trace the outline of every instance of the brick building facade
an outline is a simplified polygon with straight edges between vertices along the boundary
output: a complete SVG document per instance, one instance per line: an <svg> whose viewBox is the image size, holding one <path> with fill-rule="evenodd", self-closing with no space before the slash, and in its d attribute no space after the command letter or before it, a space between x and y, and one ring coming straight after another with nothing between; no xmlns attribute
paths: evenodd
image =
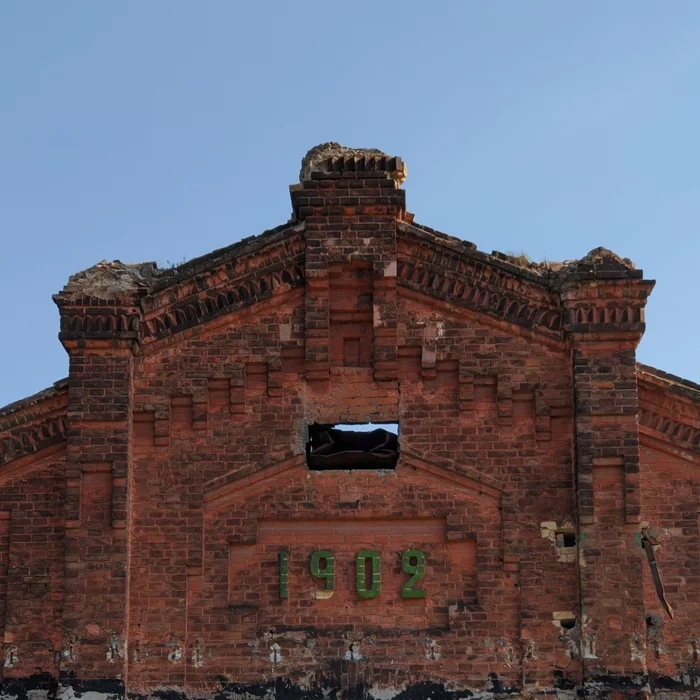
<svg viewBox="0 0 700 700"><path fill-rule="evenodd" d="M70 358L69 378L0 411L0 629L4 638L3 698L143 696L200 698L327 697L417 700L476 697L700 697L700 386L637 363L634 352L644 330L644 303L653 286L631 262L599 248L580 260L547 265L478 250L474 245L418 224L406 209L402 159L328 144L308 152L298 184L291 187L293 214L289 223L173 269L103 262L74 276L54 298L60 313L60 338ZM398 425L398 445L388 432L340 436L330 426L367 422Z"/></svg>

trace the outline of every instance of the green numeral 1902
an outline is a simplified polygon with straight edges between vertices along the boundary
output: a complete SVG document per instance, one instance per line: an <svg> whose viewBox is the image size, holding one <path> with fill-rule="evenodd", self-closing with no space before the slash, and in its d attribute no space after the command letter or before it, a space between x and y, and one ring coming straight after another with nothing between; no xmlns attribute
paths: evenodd
<svg viewBox="0 0 700 700"><path fill-rule="evenodd" d="M355 559L356 581L356 592L361 599L373 599L381 594L381 554L373 550L363 550L358 552ZM425 590L417 586L425 575L426 559L423 552L411 548L403 552L401 556L402 571L410 576L401 588L402 599L421 599L426 597ZM326 550L312 551L309 562L309 573L315 578L324 582L324 588L316 591L316 599L327 599L332 597L335 589L335 563L333 553ZM280 551L279 556L279 594L281 599L287 599L289 595L288 571L289 567L289 551Z"/></svg>

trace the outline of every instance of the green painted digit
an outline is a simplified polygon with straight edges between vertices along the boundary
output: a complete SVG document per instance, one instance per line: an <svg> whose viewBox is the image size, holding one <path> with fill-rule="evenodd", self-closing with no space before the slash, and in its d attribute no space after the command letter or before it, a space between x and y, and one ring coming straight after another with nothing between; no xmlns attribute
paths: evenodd
<svg viewBox="0 0 700 700"><path fill-rule="evenodd" d="M414 599L421 598L425 598L425 590L412 588L423 578L425 571L425 556L421 551L415 550L405 550L402 555L402 568L405 573L411 574L411 576L402 588L402 598L410 598Z"/></svg>
<svg viewBox="0 0 700 700"><path fill-rule="evenodd" d="M318 579L325 580L326 586L324 590L317 592L317 597L330 597L331 593L325 596L319 594L324 592L330 592L334 591L335 581L334 558L332 553L328 551L315 551L311 553L310 566L310 571L312 576ZM324 562L324 567L319 566L322 559Z"/></svg>
<svg viewBox="0 0 700 700"><path fill-rule="evenodd" d="M279 551L279 594L281 599L288 599L289 595L288 584L288 567L289 553L286 551Z"/></svg>
<svg viewBox="0 0 700 700"><path fill-rule="evenodd" d="M360 598L367 599L375 598L380 594L381 582L381 558L379 552L367 550L361 550L356 557L356 586L357 592ZM371 586L367 588L367 561L371 562Z"/></svg>

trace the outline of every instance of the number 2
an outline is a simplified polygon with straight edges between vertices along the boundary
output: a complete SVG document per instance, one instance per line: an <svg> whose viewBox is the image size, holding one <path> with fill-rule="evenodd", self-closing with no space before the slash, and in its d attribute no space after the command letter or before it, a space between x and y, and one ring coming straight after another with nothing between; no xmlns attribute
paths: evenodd
<svg viewBox="0 0 700 700"><path fill-rule="evenodd" d="M425 598L425 589L415 589L413 586L423 579L425 572L425 556L421 551L415 550L407 550L403 552L401 561L403 571L411 576L402 588L402 598L407 599L412 599Z"/></svg>

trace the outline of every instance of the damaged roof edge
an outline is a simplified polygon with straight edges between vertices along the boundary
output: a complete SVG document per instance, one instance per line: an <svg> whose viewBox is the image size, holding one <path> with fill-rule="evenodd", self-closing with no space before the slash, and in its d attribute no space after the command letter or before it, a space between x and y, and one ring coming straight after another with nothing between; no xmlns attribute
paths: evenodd
<svg viewBox="0 0 700 700"><path fill-rule="evenodd" d="M408 233L414 233L427 239L431 242L448 247L458 254L498 267L506 271L528 279L532 281L546 286L549 278L541 271L530 268L526 268L511 261L502 254L496 255L480 251L474 243L445 233L414 221L415 222L399 222L399 229Z"/></svg>
<svg viewBox="0 0 700 700"><path fill-rule="evenodd" d="M172 284L204 271L212 265L224 263L235 255L247 254L284 236L287 231L301 231L304 227L304 222L299 223L291 219L285 223L257 234L246 237L237 242L185 262L171 270L164 270L159 278L150 291L158 291Z"/></svg>
<svg viewBox="0 0 700 700"><path fill-rule="evenodd" d="M12 402L0 408L0 419L11 414L39 403L55 396L67 389L69 378L67 377L57 381L51 386L25 398Z"/></svg>
<svg viewBox="0 0 700 700"><path fill-rule="evenodd" d="M159 268L155 262L137 263L123 263L119 260L111 261L103 260L88 268L72 275L61 292L54 296L54 300L59 300L66 294L82 294L86 296L112 301L123 297L146 296L244 255L250 254L265 246L278 241L290 232L297 232L303 230L304 224L291 220L283 224L253 236L249 236L233 244L192 259L172 268Z"/></svg>
<svg viewBox="0 0 700 700"><path fill-rule="evenodd" d="M637 363L637 372L643 379L645 375L651 378L660 384L662 384L674 393L679 393L694 401L700 401L700 384L691 381L642 363Z"/></svg>
<svg viewBox="0 0 700 700"><path fill-rule="evenodd" d="M614 280L643 278L643 271L637 268L632 261L602 247L594 248L582 258L557 262L549 261L537 262L529 260L523 255L519 256L506 254L495 250L490 253L479 250L475 244L413 221L401 221L398 225L400 230L420 237L435 245L440 245L450 249L459 255L487 264L546 287L552 291L558 292L562 284L570 280L605 279Z"/></svg>

